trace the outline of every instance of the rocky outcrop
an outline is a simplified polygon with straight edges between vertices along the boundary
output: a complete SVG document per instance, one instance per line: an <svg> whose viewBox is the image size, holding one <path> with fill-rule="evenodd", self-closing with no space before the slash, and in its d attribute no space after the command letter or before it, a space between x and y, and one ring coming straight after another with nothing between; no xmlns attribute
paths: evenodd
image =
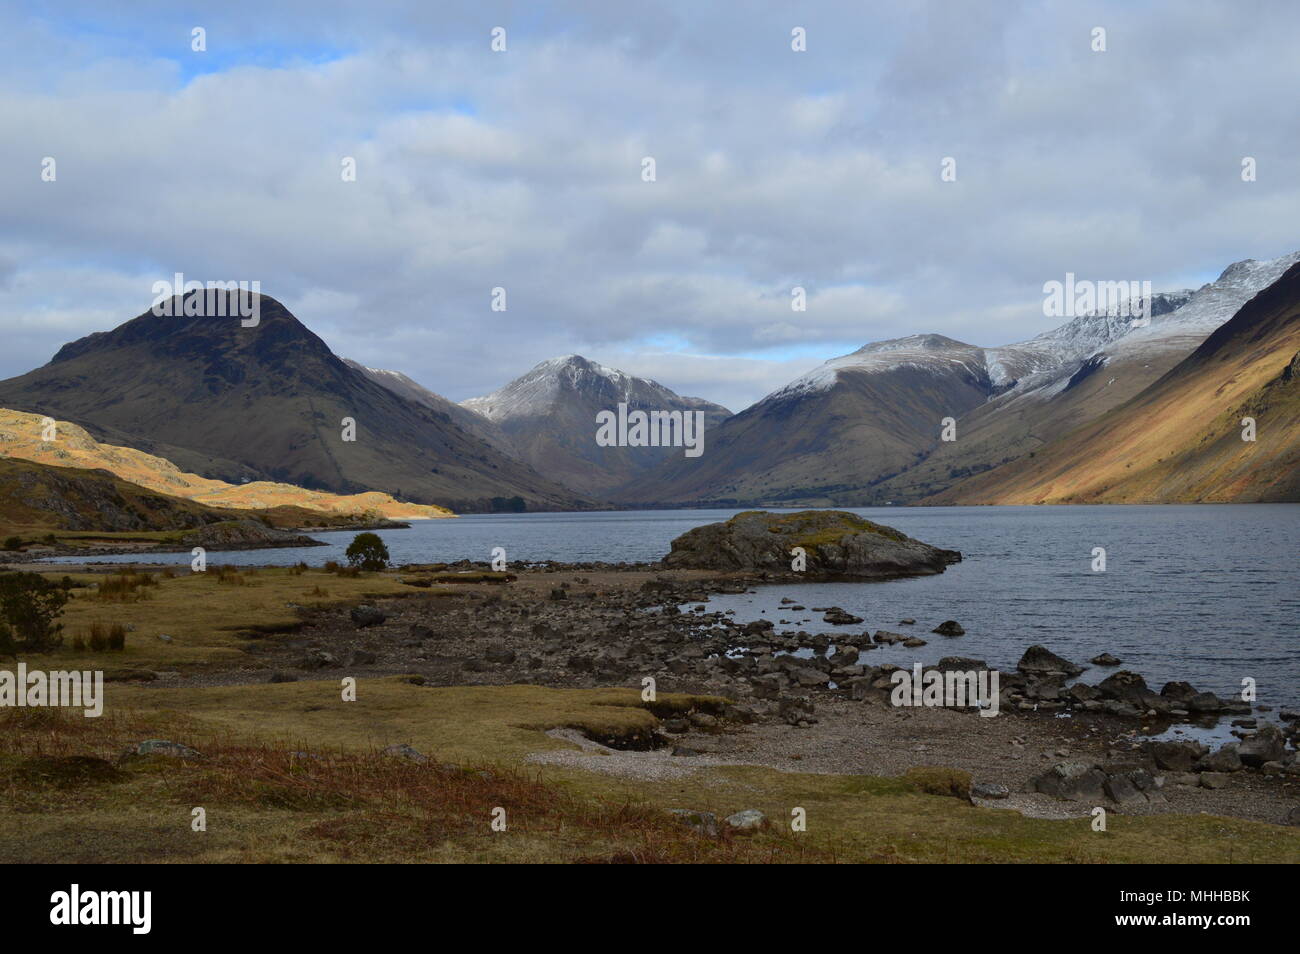
<svg viewBox="0 0 1300 954"><path fill-rule="evenodd" d="M939 573L962 557L958 552L934 547L911 538L898 531L843 511L802 511L791 515L749 510L726 521L696 528L676 538L664 563L673 568L694 568L724 571L766 571L801 578L879 579ZM805 561L799 570L800 550Z"/></svg>
<svg viewBox="0 0 1300 954"><path fill-rule="evenodd" d="M185 534L182 538L185 547L200 546L206 549L225 550L282 547L322 546L326 544L307 536L273 528L259 521L250 519L227 521L211 525Z"/></svg>

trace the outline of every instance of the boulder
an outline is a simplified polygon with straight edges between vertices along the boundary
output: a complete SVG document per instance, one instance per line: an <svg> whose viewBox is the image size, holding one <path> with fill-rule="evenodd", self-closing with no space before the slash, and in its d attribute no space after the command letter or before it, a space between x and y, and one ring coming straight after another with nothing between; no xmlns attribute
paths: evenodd
<svg viewBox="0 0 1300 954"><path fill-rule="evenodd" d="M197 760L202 758L201 754L189 746L169 740L157 739L149 739L130 747L123 754L123 758L157 756L186 760Z"/></svg>
<svg viewBox="0 0 1300 954"><path fill-rule="evenodd" d="M317 648L313 648L308 650L304 656L299 662L298 667L303 669L312 670L326 668L337 668L342 664L333 654Z"/></svg>
<svg viewBox="0 0 1300 954"><path fill-rule="evenodd" d="M1183 773L1190 772L1192 767L1203 753L1197 743L1176 741L1154 741L1147 746L1147 750L1154 760L1158 768L1168 771Z"/></svg>
<svg viewBox="0 0 1300 954"><path fill-rule="evenodd" d="M383 749L381 755L421 764L428 763L428 757L423 754L409 744L403 743L391 745Z"/></svg>
<svg viewBox="0 0 1300 954"><path fill-rule="evenodd" d="M382 624L387 618L386 614L377 607L370 605L359 605L351 610L349 615L356 628L362 628Z"/></svg>
<svg viewBox="0 0 1300 954"><path fill-rule="evenodd" d="M1117 666L1122 664L1122 660L1108 652L1104 652L1092 658L1090 662L1095 665L1104 666Z"/></svg>
<svg viewBox="0 0 1300 954"><path fill-rule="evenodd" d="M1105 794L1117 803L1121 805L1138 801L1146 801L1132 780L1125 775L1114 775L1106 778L1103 787Z"/></svg>
<svg viewBox="0 0 1300 954"><path fill-rule="evenodd" d="M946 620L938 625L932 632L941 635L951 637L961 636L965 634L964 628L957 622L953 620Z"/></svg>
<svg viewBox="0 0 1300 954"><path fill-rule="evenodd" d="M670 809L671 813L679 818L683 823L697 832L708 837L717 837L721 831L715 813L685 809Z"/></svg>
<svg viewBox="0 0 1300 954"><path fill-rule="evenodd" d="M1207 755L1198 762L1196 767L1198 771L1212 773L1227 773L1239 771L1242 767L1242 761L1238 752L1236 743L1228 743L1215 752Z"/></svg>
<svg viewBox="0 0 1300 954"><path fill-rule="evenodd" d="M807 566L798 576L809 577L876 579L935 574L962 558L959 552L937 548L910 538L898 531L847 512L811 510L788 514L749 510L723 522L697 527L674 539L664 563L673 568L694 568L723 571L749 571L792 572L792 551L797 547L804 551Z"/></svg>
<svg viewBox="0 0 1300 954"><path fill-rule="evenodd" d="M1085 763L1059 763L1034 780L1034 787L1036 791L1059 798L1076 801L1094 801L1102 797L1107 776L1098 767Z"/></svg>
<svg viewBox="0 0 1300 954"><path fill-rule="evenodd" d="M1280 761L1286 753L1285 738L1279 728L1269 723L1264 723L1255 734L1239 743L1237 751L1241 762L1248 766L1259 768L1268 762Z"/></svg>
<svg viewBox="0 0 1300 954"><path fill-rule="evenodd" d="M1083 672L1084 668L1054 653L1040 645L1033 645L1026 650L1017 665L1019 671L1029 673L1062 673L1068 677L1076 676Z"/></svg>
<svg viewBox="0 0 1300 954"><path fill-rule="evenodd" d="M763 812L754 809L738 811L726 818L726 824L734 831L746 833L756 831L766 825L766 818Z"/></svg>
<svg viewBox="0 0 1300 954"><path fill-rule="evenodd" d="M1165 684L1160 693L1163 696L1175 702L1187 703L1199 694L1193 686L1186 682L1171 682Z"/></svg>
<svg viewBox="0 0 1300 954"><path fill-rule="evenodd" d="M1104 698L1136 705L1140 705L1144 696L1151 693L1144 679L1140 674L1125 670L1120 670L1099 683L1097 687Z"/></svg>
<svg viewBox="0 0 1300 954"><path fill-rule="evenodd" d="M838 607L831 607L826 612L823 618L824 622L834 625L852 625L863 622L862 618L849 613Z"/></svg>
<svg viewBox="0 0 1300 954"><path fill-rule="evenodd" d="M1010 793L1008 787L999 783L992 783L978 782L971 785L970 794L972 799L1000 800L1008 798Z"/></svg>

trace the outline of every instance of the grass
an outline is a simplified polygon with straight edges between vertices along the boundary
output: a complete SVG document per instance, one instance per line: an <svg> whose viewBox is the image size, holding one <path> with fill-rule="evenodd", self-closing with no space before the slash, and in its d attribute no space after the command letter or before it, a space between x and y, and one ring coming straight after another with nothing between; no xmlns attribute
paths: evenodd
<svg viewBox="0 0 1300 954"><path fill-rule="evenodd" d="M209 566L206 573L190 573L187 567L175 573L72 574L73 582L95 585L72 590L61 620L68 638L63 649L50 654L27 654L22 657L30 665L48 664L51 668L97 668L95 654L76 652L70 640L97 624L110 627L120 624L127 632L125 648L114 655L115 662L127 667L160 670L186 670L248 661L242 650L249 636L290 631L300 626L304 613L374 598L420 593L386 574L361 574L353 578L293 567L254 570ZM172 636L171 643L158 640L160 634ZM51 578L62 578L62 572L52 572ZM12 667L12 663L0 663L0 668Z"/></svg>
<svg viewBox="0 0 1300 954"><path fill-rule="evenodd" d="M937 769L906 778L797 774L756 767L707 768L686 777L649 781L523 762L526 753L568 745L541 733L554 725L627 738L653 729L654 717L634 690L560 690L529 686L422 688L393 678L360 680L357 702L344 703L334 680L165 691L110 684L106 716L94 721L52 710L13 710L0 727L0 860L259 862L391 861L1020 862L1145 863L1176 857L1185 862L1294 862L1300 859L1300 830L1211 816L1109 817L1107 833L1092 832L1089 818L1061 821L1031 819L923 790L950 791L959 774ZM667 811L672 807L712 811L721 817L747 807L763 810L774 824L753 836L710 838L690 830ZM205 757L196 763L156 758L115 761L124 746L154 736L194 745ZM396 742L410 743L431 758L427 765L381 757L377 750ZM659 713L717 704L708 697L660 696ZM807 832L793 833L788 822L796 806L807 812ZM205 807L209 831L191 832L191 810ZM507 831L491 831L491 811L506 808Z"/></svg>

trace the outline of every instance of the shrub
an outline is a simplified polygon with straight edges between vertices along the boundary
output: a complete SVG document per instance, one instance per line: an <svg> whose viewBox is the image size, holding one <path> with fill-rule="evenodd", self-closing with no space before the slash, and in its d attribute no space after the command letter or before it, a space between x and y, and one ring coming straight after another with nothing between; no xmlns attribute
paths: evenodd
<svg viewBox="0 0 1300 954"><path fill-rule="evenodd" d="M239 586L246 585L244 573L236 570L233 566L223 565L210 568L208 572L209 578L213 578L220 584Z"/></svg>
<svg viewBox="0 0 1300 954"><path fill-rule="evenodd" d="M27 572L0 573L0 652L12 653L18 650L42 652L55 648L62 642L62 626L54 621L60 616L69 597L65 588L44 578L40 574Z"/></svg>
<svg viewBox="0 0 1300 954"><path fill-rule="evenodd" d="M134 602L153 598L147 588L159 585L151 574L145 573L125 572L118 575L108 577L99 583L96 595L97 599L104 602Z"/></svg>
<svg viewBox="0 0 1300 954"><path fill-rule="evenodd" d="M388 565L389 553L381 538L373 532L362 532L357 535L347 549L346 554L350 566L356 569L371 571L384 569Z"/></svg>
<svg viewBox="0 0 1300 954"><path fill-rule="evenodd" d="M9 536L4 540L3 548L8 551L15 551L21 549L22 545L22 541L20 537L16 536Z"/></svg>

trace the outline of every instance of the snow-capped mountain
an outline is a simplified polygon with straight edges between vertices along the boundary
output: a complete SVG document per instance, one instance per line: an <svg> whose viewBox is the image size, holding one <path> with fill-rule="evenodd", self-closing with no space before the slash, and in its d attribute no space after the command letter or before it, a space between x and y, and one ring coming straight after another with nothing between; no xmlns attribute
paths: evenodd
<svg viewBox="0 0 1300 954"><path fill-rule="evenodd" d="M870 343L850 354L831 359L769 395L764 401L782 399L796 394L831 389L838 383L841 372L884 373L907 367L934 372L959 371L975 377L988 376L984 349L937 334L917 334L900 338Z"/></svg>
<svg viewBox="0 0 1300 954"><path fill-rule="evenodd" d="M557 404L570 399L570 395L580 394L595 397L608 408L624 402L631 408L678 410L704 410L707 425L715 424L729 416L731 412L721 406L699 398L681 396L652 380L638 377L605 366L576 354L569 354L542 362L523 375L493 393L461 402L462 406L494 422L548 415Z"/></svg>
<svg viewBox="0 0 1300 954"><path fill-rule="evenodd" d="M462 407L476 413L500 429L522 459L562 483L595 494L610 494L623 484L656 467L668 455L681 456L681 450L653 447L602 447L596 443L596 414L626 404L629 410L702 412L705 429L711 429L731 415L726 408L699 398L681 396L654 381L612 369L573 353L545 361L491 394L462 401Z"/></svg>
<svg viewBox="0 0 1300 954"><path fill-rule="evenodd" d="M1136 306L1076 317L1026 341L986 349L937 334L919 334L872 343L811 370L724 423L713 438L710 460L696 462L670 461L628 489L635 499L650 502L727 501L745 505L766 502L854 505L917 499L1028 453L1101 414L1149 386L1300 258L1298 253L1267 261L1248 260L1230 265L1217 280L1198 289L1152 294L1148 322ZM940 420L956 418L958 440L940 441Z"/></svg>

